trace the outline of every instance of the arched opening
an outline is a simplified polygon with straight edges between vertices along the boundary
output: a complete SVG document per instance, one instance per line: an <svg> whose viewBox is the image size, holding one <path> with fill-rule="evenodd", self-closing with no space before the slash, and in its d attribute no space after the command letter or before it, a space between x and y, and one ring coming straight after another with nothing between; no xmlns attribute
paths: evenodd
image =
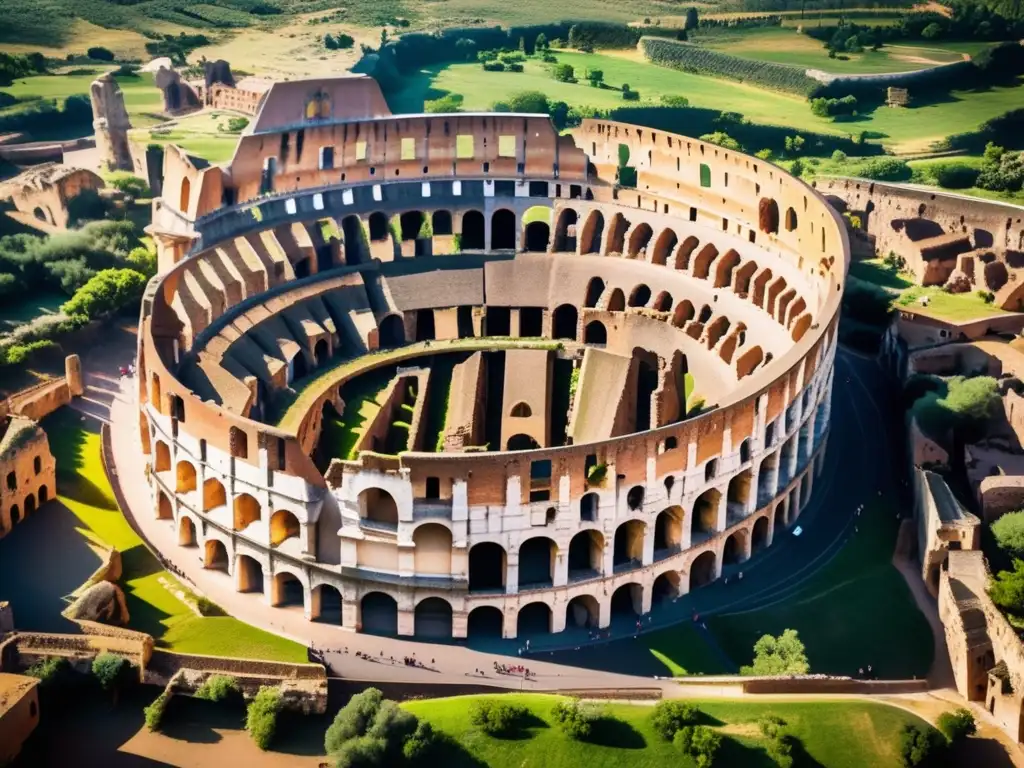
<svg viewBox="0 0 1024 768"><path fill-rule="evenodd" d="M709 243L702 248L693 259L693 266L692 273L696 278L703 279L707 279L712 262L718 254L718 250L714 245Z"/></svg>
<svg viewBox="0 0 1024 768"><path fill-rule="evenodd" d="M752 480L752 470L747 469L733 477L729 482L727 499L729 516L735 520L740 519L745 516L750 498L750 488Z"/></svg>
<svg viewBox="0 0 1024 768"><path fill-rule="evenodd" d="M343 598L339 589L329 584L324 583L314 588L313 593L317 596L319 604L319 613L313 620L327 624L341 625L343 621Z"/></svg>
<svg viewBox="0 0 1024 768"><path fill-rule="evenodd" d="M219 570L227 573L229 569L229 563L228 554L225 545L220 540L212 539L208 539L204 546L204 568L212 570Z"/></svg>
<svg viewBox="0 0 1024 768"><path fill-rule="evenodd" d="M651 290L646 284L640 284L633 289L630 295L628 305L631 307L645 307L651 298Z"/></svg>
<svg viewBox="0 0 1024 768"><path fill-rule="evenodd" d="M196 490L197 484L197 477L195 467L191 462L182 460L178 462L176 470L176 493L186 493Z"/></svg>
<svg viewBox="0 0 1024 768"><path fill-rule="evenodd" d="M470 639L485 638L501 638L503 633L504 616L499 608L492 606L482 606L472 610L469 614L467 622L467 635Z"/></svg>
<svg viewBox="0 0 1024 768"><path fill-rule="evenodd" d="M703 492L695 502L691 523L691 543L711 535L717 530L718 520L718 512L721 500L721 493L716 489L711 488Z"/></svg>
<svg viewBox="0 0 1024 768"><path fill-rule="evenodd" d="M414 552L414 570L416 575L433 575L450 576L452 569L452 533L448 528L440 524L429 523L418 526L413 532Z"/></svg>
<svg viewBox="0 0 1024 768"><path fill-rule="evenodd" d="M532 411L529 405L524 402L519 402L512 406L510 413L510 417L519 418L527 418L532 416Z"/></svg>
<svg viewBox="0 0 1024 768"><path fill-rule="evenodd" d="M398 610L397 603L394 598L381 592L370 592L361 599L361 631L369 634L397 636L398 626Z"/></svg>
<svg viewBox="0 0 1024 768"><path fill-rule="evenodd" d="M581 497L580 504L580 520L583 522L596 522L598 518L599 500L599 495L595 492L590 492Z"/></svg>
<svg viewBox="0 0 1024 768"><path fill-rule="evenodd" d="M619 525L615 533L613 557L613 565L615 572L623 571L641 567L643 554L643 545L646 525L641 521L637 520L629 520Z"/></svg>
<svg viewBox="0 0 1024 768"><path fill-rule="evenodd" d="M236 580L236 590L245 593L264 593L264 575L262 565L253 557L246 555L238 555L235 562Z"/></svg>
<svg viewBox="0 0 1024 768"><path fill-rule="evenodd" d="M405 333L404 324L401 316L394 314L385 317L380 323L378 337L379 346L384 349L402 346L405 342Z"/></svg>
<svg viewBox="0 0 1024 768"><path fill-rule="evenodd" d="M49 222L47 215L43 208L38 206L33 209L33 214L36 219L43 222Z"/></svg>
<svg viewBox="0 0 1024 768"><path fill-rule="evenodd" d="M472 546L469 552L469 574L468 587L470 592L505 592L507 566L507 556L503 547L497 543L489 542L483 542Z"/></svg>
<svg viewBox="0 0 1024 768"><path fill-rule="evenodd" d="M786 209L785 218L785 227L787 231L794 231L798 226L798 219L796 211L791 207Z"/></svg>
<svg viewBox="0 0 1024 768"><path fill-rule="evenodd" d="M197 545L195 524L189 517L182 515L179 520L178 529L178 545L185 547L193 547Z"/></svg>
<svg viewBox="0 0 1024 768"><path fill-rule="evenodd" d="M515 248L516 224L516 218L514 213L507 209L500 209L493 213L491 221L491 250L506 250Z"/></svg>
<svg viewBox="0 0 1024 768"><path fill-rule="evenodd" d="M625 234L631 224L623 217L621 213L616 213L613 217L610 228L608 239L607 254L622 254L624 250L624 246Z"/></svg>
<svg viewBox="0 0 1024 768"><path fill-rule="evenodd" d="M521 638L526 636L544 634L552 632L552 614L551 609L547 604L540 602L533 602L520 609L517 618L517 637Z"/></svg>
<svg viewBox="0 0 1024 768"><path fill-rule="evenodd" d="M599 300L605 289L605 283L600 277L593 277L588 284L584 304L585 308L596 308Z"/></svg>
<svg viewBox="0 0 1024 768"><path fill-rule="evenodd" d="M590 595L579 595L570 600L566 607L566 628L576 627L580 628L595 629L599 627L600 619L600 607L596 598Z"/></svg>
<svg viewBox="0 0 1024 768"><path fill-rule="evenodd" d="M435 323L435 315L433 309L418 309L416 315L416 341L418 342L434 340L436 336Z"/></svg>
<svg viewBox="0 0 1024 768"><path fill-rule="evenodd" d="M419 238L425 219L423 214L419 211L408 211L400 215L400 229L402 241L414 240Z"/></svg>
<svg viewBox="0 0 1024 768"><path fill-rule="evenodd" d="M761 198L759 201L759 228L763 233L774 234L778 232L780 215L778 203L773 198Z"/></svg>
<svg viewBox="0 0 1024 768"><path fill-rule="evenodd" d="M751 443L750 438L746 438L741 442L739 452L741 463L746 463L750 461L751 455Z"/></svg>
<svg viewBox="0 0 1024 768"><path fill-rule="evenodd" d="M367 522L376 523L390 527L396 527L398 523L398 515L397 504L393 496L388 492L379 488L369 488L364 490L359 494L358 499L360 517Z"/></svg>
<svg viewBox="0 0 1024 768"><path fill-rule="evenodd" d="M659 560L668 557L681 551L682 539L683 512L680 507L674 506L664 510L656 517L654 549L654 559Z"/></svg>
<svg viewBox="0 0 1024 768"><path fill-rule="evenodd" d="M47 487L44 485L38 489L38 497L40 506L46 503L49 499L49 493Z"/></svg>
<svg viewBox="0 0 1024 768"><path fill-rule="evenodd" d="M520 590L550 587L553 585L555 564L557 553L557 545L552 539L545 537L532 537L521 544L519 551L519 564L518 585Z"/></svg>
<svg viewBox="0 0 1024 768"><path fill-rule="evenodd" d="M314 357L316 366L322 366L329 360L330 354L328 342L324 339L320 339L316 344L314 348Z"/></svg>
<svg viewBox="0 0 1024 768"><path fill-rule="evenodd" d="M24 502L25 511L26 517L32 514L36 511L36 500L34 494L29 493Z"/></svg>
<svg viewBox="0 0 1024 768"><path fill-rule="evenodd" d="M261 519L261 510L259 502L254 497L244 492L236 497L233 504L233 527L235 531L242 531L251 524Z"/></svg>
<svg viewBox="0 0 1024 768"><path fill-rule="evenodd" d="M452 636L453 614L451 605L444 599L437 597L429 597L417 604L414 613L414 633L416 637L428 639L450 639Z"/></svg>
<svg viewBox="0 0 1024 768"><path fill-rule="evenodd" d="M723 551L723 565L732 565L740 563L747 559L746 543L747 535L745 531L740 530L735 532L728 537L725 543Z"/></svg>
<svg viewBox="0 0 1024 768"><path fill-rule="evenodd" d="M278 546L287 539L292 538L298 539L300 535L301 529L298 519L295 514L287 510L277 510L272 515L270 521L270 540L271 546Z"/></svg>
<svg viewBox="0 0 1024 768"><path fill-rule="evenodd" d="M662 265L667 265L669 257L678 242L677 234L671 229L665 229L659 234L654 247L651 260L653 264Z"/></svg>
<svg viewBox="0 0 1024 768"><path fill-rule="evenodd" d="M386 240L389 233L389 224L387 216L381 212L375 212L370 215L369 220L369 239L374 242Z"/></svg>
<svg viewBox="0 0 1024 768"><path fill-rule="evenodd" d="M157 519L164 520L169 520L173 519L173 507L171 502L167 495L162 491L159 492L157 507Z"/></svg>
<svg viewBox="0 0 1024 768"><path fill-rule="evenodd" d="M646 223L641 223L635 227L629 236L627 254L628 258L645 258L647 247L653 234L651 227Z"/></svg>
<svg viewBox="0 0 1024 768"><path fill-rule="evenodd" d="M588 216L584 224L580 246L581 254L599 254L601 251L601 247L604 231L604 217L600 210L593 210Z"/></svg>
<svg viewBox="0 0 1024 768"><path fill-rule="evenodd" d="M547 222L535 221L527 224L525 231L526 238L525 250L529 252L547 252L550 236L550 228Z"/></svg>
<svg viewBox="0 0 1024 768"><path fill-rule="evenodd" d="M640 485L637 485L630 488L626 496L627 505L630 510L638 510L642 507L644 499L644 487Z"/></svg>
<svg viewBox="0 0 1024 768"><path fill-rule="evenodd" d="M204 481L203 488L203 511L205 512L221 506L226 506L226 492L223 484L217 478L209 478Z"/></svg>
<svg viewBox="0 0 1024 768"><path fill-rule="evenodd" d="M344 256L346 265L353 265L364 263L368 260L368 255L365 251L365 244L364 240L365 234L362 223L356 215L350 215L342 218L342 232L344 247Z"/></svg>
<svg viewBox="0 0 1024 768"><path fill-rule="evenodd" d="M453 235L452 214L448 211L440 210L434 212L432 216L432 230L434 235Z"/></svg>
<svg viewBox="0 0 1024 768"><path fill-rule="evenodd" d="M603 569L604 549L604 536L597 530L584 530L574 535L570 542L568 558L568 578L570 582L600 577Z"/></svg>
<svg viewBox="0 0 1024 768"><path fill-rule="evenodd" d="M769 524L767 516L761 516L755 522L752 528L751 539L751 546L752 552L756 552L768 546Z"/></svg>
<svg viewBox="0 0 1024 768"><path fill-rule="evenodd" d="M462 220L461 245L461 250L481 250L486 247L485 238L485 221L483 213L476 211L469 211L463 215Z"/></svg>
<svg viewBox="0 0 1024 768"><path fill-rule="evenodd" d="M301 350L294 355L291 361L291 374L288 380L289 383L303 379L308 375L308 368L305 356Z"/></svg>
<svg viewBox="0 0 1024 768"><path fill-rule="evenodd" d="M676 571L667 571L658 576L655 580L652 587L652 603L657 604L674 599L680 595L682 586L680 574Z"/></svg>
<svg viewBox="0 0 1024 768"><path fill-rule="evenodd" d="M778 452L769 455L761 462L758 474L757 503L759 507L767 504L775 494L775 488L778 478L779 456Z"/></svg>
<svg viewBox="0 0 1024 768"><path fill-rule="evenodd" d="M157 440L155 446L154 471L159 472L171 470L171 463L170 450L168 445L162 441Z"/></svg>
<svg viewBox="0 0 1024 768"><path fill-rule="evenodd" d="M559 213L556 224L555 239L553 250L557 252L576 252L577 236L576 227L578 219L576 211L572 209L564 209Z"/></svg>
<svg viewBox="0 0 1024 768"><path fill-rule="evenodd" d="M671 310L673 302L673 297L668 291L661 291L658 295L653 305L653 310L660 312L668 312Z"/></svg>
<svg viewBox="0 0 1024 768"><path fill-rule="evenodd" d="M715 580L716 576L716 558L714 552L709 550L702 553L692 562L690 569L690 591L704 586Z"/></svg>
<svg viewBox="0 0 1024 768"><path fill-rule="evenodd" d="M304 603L304 588L300 580L293 574L285 570L274 575L272 583L271 605L279 607L296 606L302 607Z"/></svg>
<svg viewBox="0 0 1024 768"><path fill-rule="evenodd" d="M22 519L20 510L19 505L15 504L10 506L10 512L11 524L12 526L16 525L21 522Z"/></svg>
<svg viewBox="0 0 1024 768"><path fill-rule="evenodd" d="M688 322L694 319L695 313L693 305L689 300L682 300L675 308L673 313L672 324L674 327L681 328Z"/></svg>
<svg viewBox="0 0 1024 768"><path fill-rule="evenodd" d="M575 340L577 336L578 310L571 304L564 304L559 306L554 310L553 317L553 337L556 339L564 339Z"/></svg>
<svg viewBox="0 0 1024 768"><path fill-rule="evenodd" d="M587 344L603 345L607 344L607 332L604 324L600 321L595 320L588 323L585 329L584 340Z"/></svg>
<svg viewBox="0 0 1024 768"><path fill-rule="evenodd" d="M186 178L182 178L179 199L179 211L187 215L190 211L189 207L191 192L191 186L190 179Z"/></svg>
<svg viewBox="0 0 1024 768"><path fill-rule="evenodd" d="M617 311L620 312L625 310L625 293L620 289L616 288L610 294L607 306L607 310L611 312Z"/></svg>
<svg viewBox="0 0 1024 768"><path fill-rule="evenodd" d="M531 436L523 434L517 434L510 437L508 441L506 450L513 451L534 450L541 447L537 441Z"/></svg>
<svg viewBox="0 0 1024 768"><path fill-rule="evenodd" d="M652 399L658 386L658 357L653 353L639 348L633 350L633 358L637 361L636 370L636 395L634 431L644 431L652 428Z"/></svg>
<svg viewBox="0 0 1024 768"><path fill-rule="evenodd" d="M629 583L621 586L612 594L611 603L611 612L612 620L623 619L634 620L643 613L643 586L637 583Z"/></svg>

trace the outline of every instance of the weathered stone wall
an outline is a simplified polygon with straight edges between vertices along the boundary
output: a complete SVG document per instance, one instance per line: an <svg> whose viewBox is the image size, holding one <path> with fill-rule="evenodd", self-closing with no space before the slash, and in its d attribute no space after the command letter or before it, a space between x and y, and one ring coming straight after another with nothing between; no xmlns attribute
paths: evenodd
<svg viewBox="0 0 1024 768"><path fill-rule="evenodd" d="M1024 476L995 475L982 479L977 492L984 519L989 525L1007 512L1024 509Z"/></svg>

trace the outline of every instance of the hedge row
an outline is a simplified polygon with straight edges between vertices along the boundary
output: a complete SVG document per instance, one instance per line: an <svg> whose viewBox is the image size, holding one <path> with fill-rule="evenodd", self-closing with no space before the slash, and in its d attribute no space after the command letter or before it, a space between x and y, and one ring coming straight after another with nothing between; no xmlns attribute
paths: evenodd
<svg viewBox="0 0 1024 768"><path fill-rule="evenodd" d="M660 38L645 37L640 40L641 50L648 61L663 66L700 75L719 77L754 84L764 88L788 92L806 96L821 84L807 76L802 68L741 58L687 43Z"/></svg>

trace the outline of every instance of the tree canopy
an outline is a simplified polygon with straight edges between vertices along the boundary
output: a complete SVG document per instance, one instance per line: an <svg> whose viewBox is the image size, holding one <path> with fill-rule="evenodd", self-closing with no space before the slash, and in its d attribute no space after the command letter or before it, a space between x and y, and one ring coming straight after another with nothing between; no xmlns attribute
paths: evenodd
<svg viewBox="0 0 1024 768"><path fill-rule="evenodd" d="M992 524L991 530L998 545L1014 557L1024 557L1024 511L1007 512Z"/></svg>
<svg viewBox="0 0 1024 768"><path fill-rule="evenodd" d="M810 669L804 646L795 629L785 629L781 636L775 637L767 634L761 637L754 645L754 660L752 665L741 667L741 674L762 676L781 675L796 675L807 674Z"/></svg>

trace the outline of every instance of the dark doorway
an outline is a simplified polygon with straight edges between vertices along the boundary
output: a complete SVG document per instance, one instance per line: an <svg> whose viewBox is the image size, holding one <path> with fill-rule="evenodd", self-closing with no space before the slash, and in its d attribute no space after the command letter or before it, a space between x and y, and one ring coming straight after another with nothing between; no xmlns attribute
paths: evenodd
<svg viewBox="0 0 1024 768"><path fill-rule="evenodd" d="M379 346L382 348L394 348L405 344L405 336L404 323L402 319L399 315L389 315L381 322L379 332Z"/></svg>
<svg viewBox="0 0 1024 768"><path fill-rule="evenodd" d="M416 341L427 341L435 339L435 322L434 311L430 309L421 309L417 311L416 320Z"/></svg>
<svg viewBox="0 0 1024 768"><path fill-rule="evenodd" d="M485 248L485 222L483 214L478 211L471 211L464 214L462 221L461 250L481 250Z"/></svg>
<svg viewBox="0 0 1024 768"><path fill-rule="evenodd" d="M531 252L547 252L550 235L550 229L548 224L544 222L530 222L526 228L526 245L525 250Z"/></svg>
<svg viewBox="0 0 1024 768"><path fill-rule="evenodd" d="M578 313L577 309L572 304L563 304L555 309L553 317L553 337L556 339L564 339L575 340L577 331Z"/></svg>
<svg viewBox="0 0 1024 768"><path fill-rule="evenodd" d="M511 211L504 208L495 212L492 217L491 228L491 250L507 250L515 248L515 229L516 225L515 214Z"/></svg>

